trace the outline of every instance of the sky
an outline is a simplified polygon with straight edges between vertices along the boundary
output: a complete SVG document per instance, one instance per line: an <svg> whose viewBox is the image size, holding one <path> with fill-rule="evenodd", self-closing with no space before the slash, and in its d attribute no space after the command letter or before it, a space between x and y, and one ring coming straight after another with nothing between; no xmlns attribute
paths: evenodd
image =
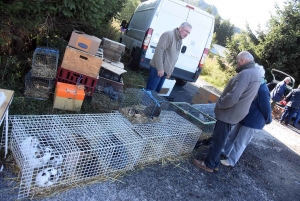
<svg viewBox="0 0 300 201"><path fill-rule="evenodd" d="M274 7L275 3L278 3L279 7L282 8L284 4L283 5L284 0L227 0L205 0L206 3L216 6L218 10L219 15L224 19L228 20L238 28L245 29L246 21L249 23L251 29L256 30L259 23L263 31L265 27L266 22L270 19L271 16L270 11L272 14L276 14L276 10Z"/></svg>

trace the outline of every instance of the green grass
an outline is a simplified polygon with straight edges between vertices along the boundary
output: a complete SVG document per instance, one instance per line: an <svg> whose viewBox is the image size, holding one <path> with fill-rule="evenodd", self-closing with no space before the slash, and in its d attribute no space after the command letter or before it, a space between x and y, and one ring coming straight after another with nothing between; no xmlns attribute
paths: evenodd
<svg viewBox="0 0 300 201"><path fill-rule="evenodd" d="M220 64L218 62L217 57L207 57L205 61L204 68L203 66L202 72L200 78L206 81L211 84L215 87L222 91L228 82L231 77L233 76L231 71L221 68ZM232 67L226 67L230 69Z"/></svg>

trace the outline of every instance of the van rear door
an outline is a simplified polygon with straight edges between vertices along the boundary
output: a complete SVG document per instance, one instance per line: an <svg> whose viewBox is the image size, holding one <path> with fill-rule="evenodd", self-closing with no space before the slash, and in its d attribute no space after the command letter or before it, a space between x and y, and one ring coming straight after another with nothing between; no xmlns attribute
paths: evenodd
<svg viewBox="0 0 300 201"><path fill-rule="evenodd" d="M160 36L163 33L168 30L173 30L174 28L179 26L182 22L187 21L192 24L193 27L191 33L182 42L182 47L186 45L186 53L180 53L177 63L176 62L174 73L176 72L176 68L181 70L186 71L186 75L190 78L185 80L191 80L196 72L197 68L205 47L212 31L213 31L214 17L199 9L196 8L192 9L185 3L180 1L164 0L161 4L156 13L154 19L151 24L150 27L154 29L154 31L150 43L150 47L146 53L146 58L152 58Z"/></svg>

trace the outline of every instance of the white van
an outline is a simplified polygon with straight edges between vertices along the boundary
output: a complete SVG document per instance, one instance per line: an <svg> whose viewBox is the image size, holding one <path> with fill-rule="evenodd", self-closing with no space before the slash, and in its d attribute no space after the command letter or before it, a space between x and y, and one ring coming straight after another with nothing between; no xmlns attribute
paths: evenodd
<svg viewBox="0 0 300 201"><path fill-rule="evenodd" d="M133 69L139 66L150 69L150 60L151 60L160 37L165 31L173 30L174 28L179 27L181 23L187 21L192 25L192 31L182 42L181 52L173 72L172 77L176 79L176 84L182 86L188 81L191 82L195 82L198 78L201 72L204 61L209 51L213 35L214 25L214 16L198 8L184 2L177 0L152 0L141 3L137 8L126 26L126 31L121 35L120 40L130 51L131 59L130 65Z"/></svg>

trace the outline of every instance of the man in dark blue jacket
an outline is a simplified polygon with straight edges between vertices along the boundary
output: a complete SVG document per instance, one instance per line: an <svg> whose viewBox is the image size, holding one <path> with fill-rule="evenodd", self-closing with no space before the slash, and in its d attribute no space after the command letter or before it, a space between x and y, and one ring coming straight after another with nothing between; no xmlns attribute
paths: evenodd
<svg viewBox="0 0 300 201"><path fill-rule="evenodd" d="M222 151L223 155L229 157L225 160L221 160L221 164L228 166L234 166L237 162L244 151L246 147L250 142L256 133L262 130L265 125L271 123L272 119L271 112L271 107L269 102L270 100L270 94L267 86L264 79L265 71L263 67L256 64L256 67L259 71L262 77L262 82L258 91L257 97L253 101L250 107L249 112L246 117L233 127L233 129L231 130L226 143Z"/></svg>
<svg viewBox="0 0 300 201"><path fill-rule="evenodd" d="M297 89L293 89L286 97L287 104L285 107L284 113L282 115L280 121L280 123L283 123L284 119L285 120L284 124L287 125L288 125L293 116L298 112L300 105L300 84Z"/></svg>
<svg viewBox="0 0 300 201"><path fill-rule="evenodd" d="M273 110L275 105L277 104L275 103L281 101L284 96L284 93L286 89L286 85L287 85L291 82L291 78L290 77L286 77L283 81L279 82L271 92L271 109Z"/></svg>

